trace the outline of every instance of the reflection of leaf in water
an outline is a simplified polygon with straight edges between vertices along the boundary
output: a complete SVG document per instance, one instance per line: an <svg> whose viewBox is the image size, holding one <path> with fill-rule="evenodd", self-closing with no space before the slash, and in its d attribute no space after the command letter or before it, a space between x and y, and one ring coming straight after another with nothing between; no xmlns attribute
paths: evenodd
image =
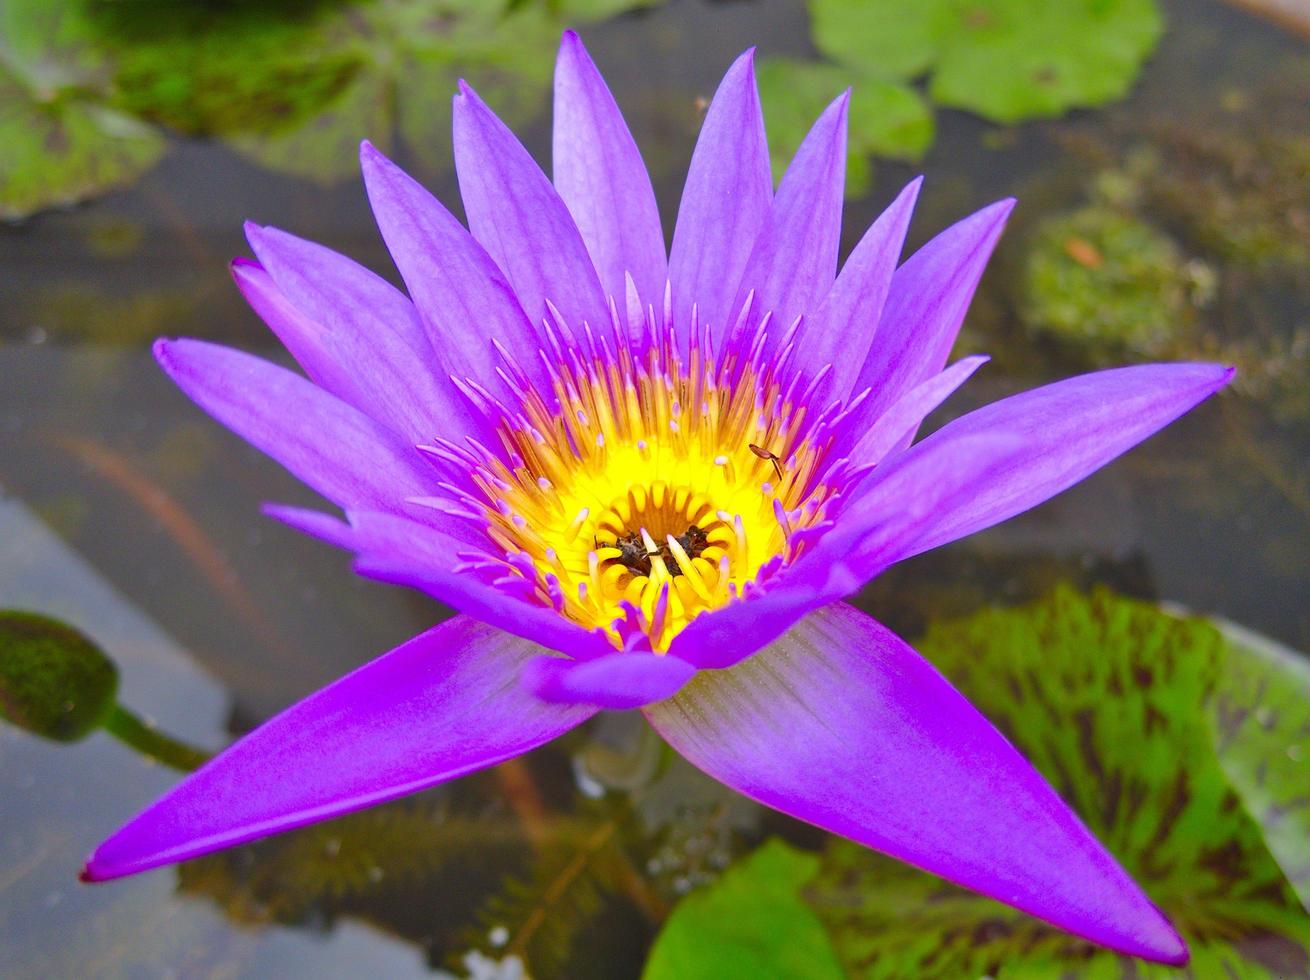
<svg viewBox="0 0 1310 980"><path fill-rule="evenodd" d="M691 894L673 911L653 947L643 975L644 980L691 980L730 977L769 977L781 980L839 980L844 974L831 944L815 914L801 901L800 891L819 869L820 858L794 849L776 839L767 842L711 886Z"/></svg>
<svg viewBox="0 0 1310 980"><path fill-rule="evenodd" d="M35 734L58 741L70 742L79 740L100 726L115 708L118 683L118 670L100 648L78 631L58 621L39 614L12 610L0 610L0 718Z"/></svg>
<svg viewBox="0 0 1310 980"><path fill-rule="evenodd" d="M758 79L769 135L770 151L775 180L779 180L808 130L825 106L846 88L854 87L850 106L846 194L852 197L862 196L871 186L870 156L917 160L932 144L934 127L931 111L914 90L900 83L871 78L831 65L770 57L759 64Z"/></svg>
<svg viewBox="0 0 1310 980"><path fill-rule="evenodd" d="M1301 976L1310 968L1310 921L1288 878L1304 876L1308 848L1304 831L1310 808L1310 770L1285 753L1308 748L1304 672L1225 640L1209 622L1165 614L1151 606L1101 593L1086 598L1063 588L1046 600L1021 609L993 610L931 628L918 646L1024 751L1167 913L1192 946L1191 976ZM1128 976L1127 962L1013 910L843 841L832 841L808 897L829 928L848 969L861 976ZM1174 969L1134 961L1133 977L1178 976Z"/></svg>
<svg viewBox="0 0 1310 980"><path fill-rule="evenodd" d="M931 72L930 94L938 104L969 110L994 121L1009 123L1031 118L1058 115L1073 107L1099 105L1125 94L1161 35L1163 22L1155 0L1065 0L1055 3L1034 3L1029 0L812 0L815 45L828 57L871 75L900 80Z"/></svg>
<svg viewBox="0 0 1310 980"><path fill-rule="evenodd" d="M76 9L59 3L34 4L14 1L0 5L0 219L15 220L47 207L72 204L110 188L126 184L150 168L164 151L164 140L155 130L107 104L107 66L90 44L90 32Z"/></svg>

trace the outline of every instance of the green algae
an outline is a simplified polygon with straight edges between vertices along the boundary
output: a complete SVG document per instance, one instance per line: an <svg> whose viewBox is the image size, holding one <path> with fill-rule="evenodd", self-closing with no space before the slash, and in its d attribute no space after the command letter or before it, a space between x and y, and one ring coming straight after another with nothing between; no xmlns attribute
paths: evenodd
<svg viewBox="0 0 1310 980"><path fill-rule="evenodd" d="M1145 177L1145 194L1151 206L1174 222L1197 246L1230 262L1246 265L1278 264L1303 269L1310 265L1310 133L1240 126L1201 129L1165 124L1154 131L1152 142L1159 157L1158 166Z"/></svg>
<svg viewBox="0 0 1310 980"><path fill-rule="evenodd" d="M1186 342L1195 327L1197 309L1211 298L1215 276L1203 263L1187 258L1168 235L1127 211L1101 204L1095 204L1042 220L1031 236L1022 273L1020 314L1032 332L1050 335L1063 342L1115 353L1126 351L1152 354Z"/></svg>

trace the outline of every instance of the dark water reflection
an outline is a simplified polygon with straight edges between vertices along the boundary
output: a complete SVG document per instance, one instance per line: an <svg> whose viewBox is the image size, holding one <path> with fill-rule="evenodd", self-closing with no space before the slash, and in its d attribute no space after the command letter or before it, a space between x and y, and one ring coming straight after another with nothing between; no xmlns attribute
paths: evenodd
<svg viewBox="0 0 1310 980"><path fill-rule="evenodd" d="M393 275L357 181L326 185L269 171L219 139L173 137L167 156L137 184L70 211L45 213L0 233L0 608L38 609L76 625L109 652L122 670L121 700L193 745L217 747L307 692L429 625L446 611L420 596L356 579L341 555L257 516L263 500L310 504L313 497L276 466L203 417L155 368L147 345L159 333L203 336L276 357L269 334L231 288L225 262L245 250L240 224L246 217L324 242ZM810 841L810 832L727 796L687 771L657 792L589 800L574 770L584 756L615 786L642 785L639 736L617 719L538 752L511 776L480 775L338 827L318 828L219 858L91 890L74 880L82 856L106 832L177 779L101 734L67 748L0 725L0 975L409 976L455 960L493 925L469 914L534 852L605 851L604 827L627 848L595 901L606 907L572 942L589 952L558 975L636 976L651 935L678 891L720 867L764 826ZM1097 584L1226 616L1302 650L1310 649L1310 412L1285 411L1266 393L1238 394L1205 406L1136 453L1031 515L884 575L858 601L911 636L933 618L1039 594L1056 578ZM917 243L951 219L1004 194L1018 194L1022 205L968 325L961 348L990 350L995 359L951 411L1085 368L1085 356L1029 337L1018 321L1013 293L1027 233L1044 214L1080 205L1091 176L1166 117L1207 126L1197 108L1280 83L1305 47L1268 25L1214 4L1172 4L1164 43L1126 106L1003 131L962 114L939 111L937 144L918 168L929 176L911 238ZM652 167L668 228L697 127L695 97L709 94L728 60L752 43L764 54L810 55L802 3L672 0L583 30ZM1260 329L1284 344L1310 320L1306 291L1276 277L1251 280L1259 296L1210 317L1222 342L1243 336L1242 316L1262 310ZM847 203L846 248L915 170L880 161L870 196ZM458 201L453 175L404 143L396 152L448 204ZM309 856L321 848L358 856L352 834L375 843L366 860L318 880ZM538 111L519 131L538 159L548 158L548 117ZM433 842L444 834L465 844L459 856ZM1210 335L1194 340L1196 357L1215 355ZM535 783L524 805L513 789L524 778ZM694 818L673 819L689 800Z"/></svg>

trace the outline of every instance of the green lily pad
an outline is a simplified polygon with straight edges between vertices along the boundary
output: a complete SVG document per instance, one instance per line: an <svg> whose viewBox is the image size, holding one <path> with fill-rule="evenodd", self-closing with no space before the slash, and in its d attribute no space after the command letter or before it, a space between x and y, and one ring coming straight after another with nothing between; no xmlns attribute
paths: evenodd
<svg viewBox="0 0 1310 980"><path fill-rule="evenodd" d="M922 75L937 62L945 39L959 19L950 0L809 0L812 38L817 49L836 62L858 68L875 77L906 80Z"/></svg>
<svg viewBox="0 0 1310 980"><path fill-rule="evenodd" d="M814 44L827 56L865 74L902 80L931 73L930 94L941 105L969 110L992 120L1007 123L1060 114L1074 107L1099 105L1125 94L1162 34L1163 20L1155 0L1067 0L1057 3L1033 3L1029 0L812 0Z"/></svg>
<svg viewBox="0 0 1310 980"><path fill-rule="evenodd" d="M896 82L862 76L837 66L779 58L762 59L758 67L758 81L768 129L771 158L775 181L779 180L815 119L836 96L849 87L853 89L850 105L846 194L858 198L870 188L872 174L869 158L875 156L917 161L931 145L934 137L934 120L930 109L913 89Z"/></svg>
<svg viewBox="0 0 1310 980"><path fill-rule="evenodd" d="M1225 658L1214 696L1207 705L1213 723L1219 762L1234 789L1264 830L1266 843L1306 908L1310 911L1310 799L1307 795L1310 764L1310 665L1305 658L1255 633L1225 622L1218 625L1236 655Z"/></svg>
<svg viewBox="0 0 1310 980"><path fill-rule="evenodd" d="M727 977L769 977L778 980L839 980L844 974L820 921L800 898L800 891L819 869L819 858L771 839L714 884L687 896L672 912L656 940L643 973L644 980L716 980Z"/></svg>
<svg viewBox="0 0 1310 980"><path fill-rule="evenodd" d="M1100 592L1087 597L1063 588L1041 602L1017 609L991 610L931 628L918 646L1022 749L1172 920L1192 947L1192 964L1184 971L1126 959L1067 935L1023 914L841 840L833 840L824 854L822 870L806 891L850 974L871 977L1198 977L1289 977L1310 972L1310 918L1303 903L1310 848L1310 706L1305 662L1226 637L1209 621L1165 613L1153 606Z"/></svg>
<svg viewBox="0 0 1310 980"><path fill-rule="evenodd" d="M930 87L933 99L943 105L969 110L997 122L1009 123L1037 117L1057 116L1071 108L1100 105L1125 95L1161 36L1164 22L1154 0L1065 0L1059 3L1032 3L1027 0L990 0L957 4L960 15L945 44Z"/></svg>
<svg viewBox="0 0 1310 980"><path fill-rule="evenodd" d="M24 611L0 610L0 718L25 730L55 741L70 742L83 738L106 720L116 705L118 676L116 667L94 643L78 631L50 617Z"/></svg>
<svg viewBox="0 0 1310 980"><path fill-rule="evenodd" d="M165 141L155 130L109 104L106 61L90 42L90 30L76 9L59 4L10 3L0 7L0 219L18 220L47 207L70 205L133 180L149 169L165 151Z"/></svg>

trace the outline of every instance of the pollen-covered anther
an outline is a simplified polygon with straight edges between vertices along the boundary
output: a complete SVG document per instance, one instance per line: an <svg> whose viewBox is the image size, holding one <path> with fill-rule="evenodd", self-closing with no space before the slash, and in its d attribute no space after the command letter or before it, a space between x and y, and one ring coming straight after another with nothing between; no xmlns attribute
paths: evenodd
<svg viewBox="0 0 1310 980"><path fill-rule="evenodd" d="M641 635L653 650L662 651L695 616L725 604L793 559L806 538L797 533L822 521L831 483L823 479L828 439L815 435L807 408L788 399L804 386L767 365L758 334L752 343L727 343L717 358L695 340L683 354L667 324L658 332L648 323L646 336L634 342L619 328L605 338L584 327L585 347L548 362L553 390L521 389L520 400L495 421L505 461L489 463L482 455L471 479L481 493L490 537L541 603L585 626L604 631L620 649Z"/></svg>

